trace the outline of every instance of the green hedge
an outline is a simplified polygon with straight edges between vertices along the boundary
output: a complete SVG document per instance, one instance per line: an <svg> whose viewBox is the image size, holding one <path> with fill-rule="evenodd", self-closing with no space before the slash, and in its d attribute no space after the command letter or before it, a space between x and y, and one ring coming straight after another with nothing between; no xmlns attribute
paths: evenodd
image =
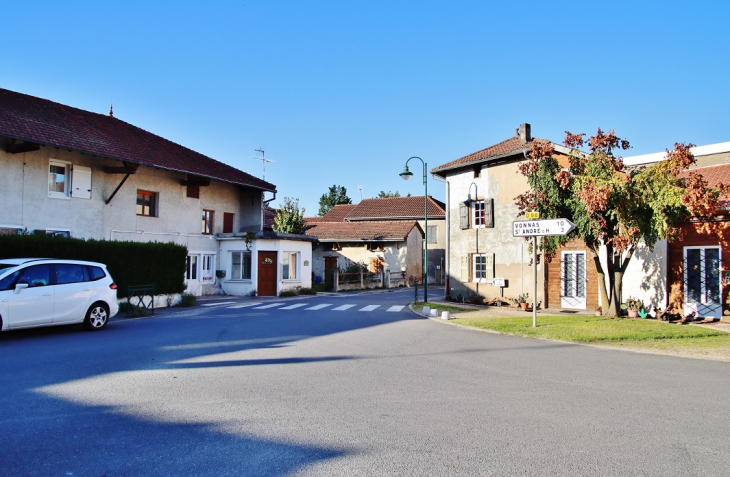
<svg viewBox="0 0 730 477"><path fill-rule="evenodd" d="M106 264L118 288L117 296L126 298L129 286L154 284L156 294L181 293L185 290L184 278L186 266L187 247L170 243L91 240L55 237L48 235L0 235L0 258L50 258L94 261Z"/></svg>

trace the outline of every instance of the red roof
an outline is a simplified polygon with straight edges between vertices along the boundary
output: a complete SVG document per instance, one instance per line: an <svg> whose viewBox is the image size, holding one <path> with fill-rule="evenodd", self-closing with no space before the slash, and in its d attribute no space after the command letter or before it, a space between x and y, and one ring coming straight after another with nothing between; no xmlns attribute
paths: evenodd
<svg viewBox="0 0 730 477"><path fill-rule="evenodd" d="M711 188L717 188L721 184L730 184L730 164L721 164L723 165L718 165L696 168L683 171L679 176L681 178L688 178L690 172L701 174L704 180L707 181L707 186ZM724 208L726 207L730 207L730 199L722 194L719 198L719 206Z"/></svg>
<svg viewBox="0 0 730 477"><path fill-rule="evenodd" d="M485 161L491 159L513 155L530 149L533 142L549 142L548 140L535 138L522 144L520 136L513 137L491 146L458 159L432 169L431 172L434 173Z"/></svg>
<svg viewBox="0 0 730 477"><path fill-rule="evenodd" d="M323 216L323 220L329 222L340 222L344 221L347 216L357 205L353 204L340 204L333 207Z"/></svg>
<svg viewBox="0 0 730 477"><path fill-rule="evenodd" d="M113 117L83 110L35 97L0 88L0 135L40 145L55 147L162 169L181 172L271 192L277 190L274 185L223 163Z"/></svg>
<svg viewBox="0 0 730 477"><path fill-rule="evenodd" d="M315 223L313 227L307 230L307 235L316 236L321 241L401 241L405 240L415 226L423 235L423 231L416 221L364 221L362 222L323 222Z"/></svg>
<svg viewBox="0 0 730 477"><path fill-rule="evenodd" d="M344 219L348 221L370 220L379 219L423 219L425 205L424 196L412 196L410 197L396 197L364 199L352 209ZM428 199L428 218L445 218L445 205L429 196Z"/></svg>

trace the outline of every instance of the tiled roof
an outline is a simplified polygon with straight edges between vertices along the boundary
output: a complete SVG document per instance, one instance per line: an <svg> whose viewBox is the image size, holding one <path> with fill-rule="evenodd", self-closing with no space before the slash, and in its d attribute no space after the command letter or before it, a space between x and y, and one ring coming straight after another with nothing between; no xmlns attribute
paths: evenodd
<svg viewBox="0 0 730 477"><path fill-rule="evenodd" d="M679 177L682 178L687 178L690 172L698 173L702 175L703 179L707 182L707 187L716 188L722 183L730 185L730 164L723 164L721 165L717 165L697 168L683 171ZM719 205L724 208L730 206L730 198L721 195L719 199L720 204Z"/></svg>
<svg viewBox="0 0 730 477"><path fill-rule="evenodd" d="M548 140L535 138L523 144L519 136L516 136L468 155L437 167L431 170L432 173L469 165L473 163L482 162L489 159L511 155L520 153L524 150L529 150L533 142L549 142Z"/></svg>
<svg viewBox="0 0 730 477"><path fill-rule="evenodd" d="M410 197L396 197L364 199L354 207L344 219L350 221L381 219L422 219L424 216L424 196L412 196ZM445 205L429 196L428 201L428 218L445 218Z"/></svg>
<svg viewBox="0 0 730 477"><path fill-rule="evenodd" d="M303 217L305 224L309 225L311 224L318 223L326 221L324 217L317 216L313 216L311 217Z"/></svg>
<svg viewBox="0 0 730 477"><path fill-rule="evenodd" d="M274 219L278 213L277 209L269 207L264 207L264 228L272 229L274 225Z"/></svg>
<svg viewBox="0 0 730 477"><path fill-rule="evenodd" d="M147 166L185 173L267 191L276 191L275 185L259 179L244 172L113 117L83 110L35 97L0 88L0 135L42 145L55 147Z"/></svg>
<svg viewBox="0 0 730 477"><path fill-rule="evenodd" d="M346 216L358 205L354 204L339 204L330 209L323 217L323 220L329 222L340 222L344 221Z"/></svg>
<svg viewBox="0 0 730 477"><path fill-rule="evenodd" d="M424 233L416 221L363 221L361 222L321 222L317 223L311 228L306 231L307 235L316 236L321 241L401 241L406 239L411 230L415 227L422 233Z"/></svg>

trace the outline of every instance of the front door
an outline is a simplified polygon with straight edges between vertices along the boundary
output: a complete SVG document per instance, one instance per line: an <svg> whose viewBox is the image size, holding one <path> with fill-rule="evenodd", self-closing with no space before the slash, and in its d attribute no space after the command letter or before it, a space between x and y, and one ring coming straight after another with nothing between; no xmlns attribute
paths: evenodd
<svg viewBox="0 0 730 477"><path fill-rule="evenodd" d="M337 257L325 257L325 285L328 290L332 290L334 286L334 272L337 268Z"/></svg>
<svg viewBox="0 0 730 477"><path fill-rule="evenodd" d="M200 265L199 254L190 254L187 256L186 267L186 292L197 296L201 296L201 285L199 265Z"/></svg>
<svg viewBox="0 0 730 477"><path fill-rule="evenodd" d="M261 251L258 254L258 279L257 292L259 296L277 296L277 252Z"/></svg>
<svg viewBox="0 0 730 477"><path fill-rule="evenodd" d="M561 308L586 309L586 255L585 251L563 251L561 259Z"/></svg>
<svg viewBox="0 0 730 477"><path fill-rule="evenodd" d="M722 318L721 291L721 252L720 247L684 247L684 287L685 291L684 308L684 315L695 313L696 317L715 318Z"/></svg>

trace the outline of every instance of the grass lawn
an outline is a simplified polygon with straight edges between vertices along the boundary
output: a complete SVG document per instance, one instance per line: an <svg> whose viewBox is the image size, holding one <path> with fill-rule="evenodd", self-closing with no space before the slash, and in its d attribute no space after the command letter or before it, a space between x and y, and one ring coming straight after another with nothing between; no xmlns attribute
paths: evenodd
<svg viewBox="0 0 730 477"><path fill-rule="evenodd" d="M426 303L433 308L451 312L451 323L518 336L558 340L678 355L730 360L730 333L701 327L666 323L661 321L623 318L612 318L589 315L538 315L536 328L532 328L532 314L509 316L495 316L495 311L490 310L488 317L483 311L435 303ZM424 303L418 303L414 307L419 310Z"/></svg>

